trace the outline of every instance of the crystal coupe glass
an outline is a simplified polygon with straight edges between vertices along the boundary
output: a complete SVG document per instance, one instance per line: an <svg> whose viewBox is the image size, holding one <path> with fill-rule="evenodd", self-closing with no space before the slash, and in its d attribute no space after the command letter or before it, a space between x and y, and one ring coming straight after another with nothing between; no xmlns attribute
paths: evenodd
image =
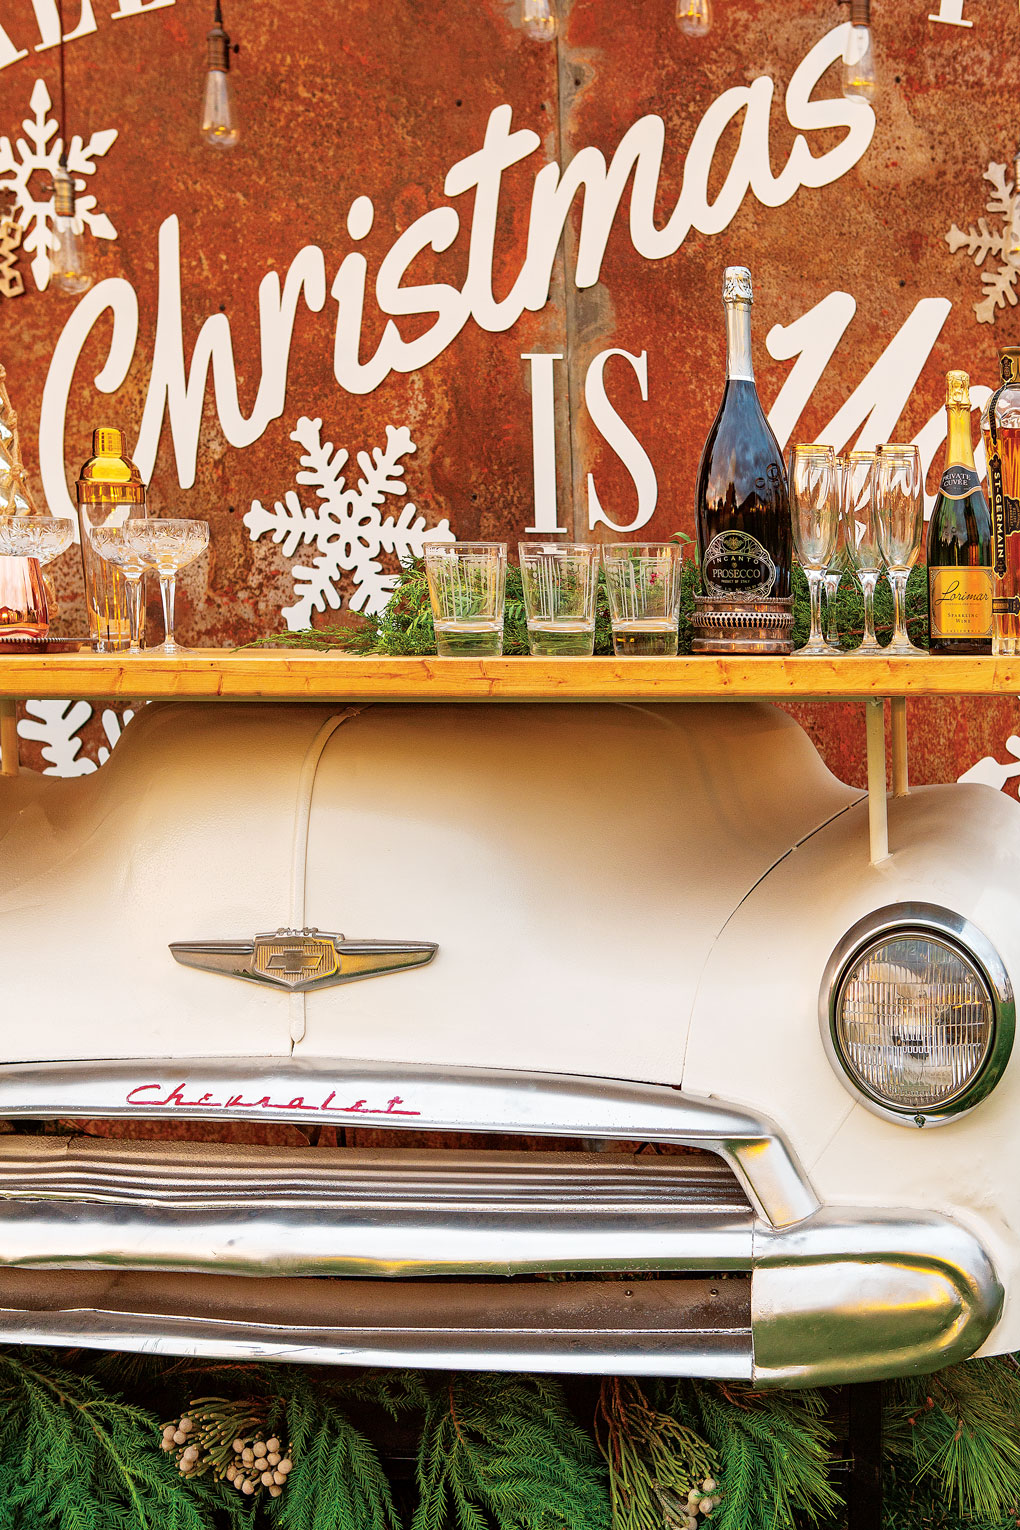
<svg viewBox="0 0 1020 1530"><path fill-rule="evenodd" d="M209 544L209 526L207 522L187 519L131 519L126 524L127 537L143 566L156 572L159 578L165 625L165 641L150 652L174 656L184 651L174 640L174 609L177 572L197 559Z"/></svg>
<svg viewBox="0 0 1020 1530"><path fill-rule="evenodd" d="M52 585L42 569L67 549L73 539L73 524L69 519L28 514L5 514L0 517L0 610L4 613L0 624L0 635L4 639L25 638L45 639L52 619L58 610Z"/></svg>
<svg viewBox="0 0 1020 1530"><path fill-rule="evenodd" d="M73 539L74 526L72 521L66 518L30 515L0 515L0 555L34 558L42 567L51 562L69 547Z"/></svg>
<svg viewBox="0 0 1020 1530"><path fill-rule="evenodd" d="M89 534L92 545L98 556L118 568L123 575L128 588L128 608L130 633L129 652L133 654L141 653L143 579L147 566L129 537L126 526L104 524L93 528Z"/></svg>
<svg viewBox="0 0 1020 1530"><path fill-rule="evenodd" d="M817 444L797 444L791 450L789 475L792 524L794 545L809 586L811 613L810 635L807 644L797 652L802 656L831 654L821 631L821 602L822 582L836 545L837 535L837 495L835 457L833 447Z"/></svg>

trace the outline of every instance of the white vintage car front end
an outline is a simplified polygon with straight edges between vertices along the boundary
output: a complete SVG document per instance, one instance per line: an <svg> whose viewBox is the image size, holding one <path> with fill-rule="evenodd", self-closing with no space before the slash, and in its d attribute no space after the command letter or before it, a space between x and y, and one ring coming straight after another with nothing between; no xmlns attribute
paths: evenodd
<svg viewBox="0 0 1020 1530"><path fill-rule="evenodd" d="M866 794L834 779L797 723L767 704L332 706L167 702L145 708L97 775L65 782L26 774L2 782L0 932L6 1010L0 1115L16 1128L0 1138L0 1338L18 1341L351 1363L693 1375L792 1385L862 1380L1020 1348L1020 1066L1013 1060L1013 973L1020 971L1020 812L986 786L925 787L890 803L889 859L871 863ZM237 1123L296 1123L309 1147L259 1146ZM152 1120L192 1123L189 1137L144 1138ZM74 1123L115 1119L106 1136L76 1133ZM320 1127L341 1128L337 1146L319 1143Z"/></svg>

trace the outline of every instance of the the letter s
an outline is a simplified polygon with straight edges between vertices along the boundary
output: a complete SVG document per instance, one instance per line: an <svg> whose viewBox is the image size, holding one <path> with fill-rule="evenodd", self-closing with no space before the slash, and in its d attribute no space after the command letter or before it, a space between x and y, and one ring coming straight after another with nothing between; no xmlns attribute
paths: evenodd
<svg viewBox="0 0 1020 1530"><path fill-rule="evenodd" d="M605 364L610 357L620 356L629 362L639 381L642 400L647 402L647 352L643 351L638 357L621 349L608 349L598 354L589 365L585 380L585 403L593 423L626 467L637 489L638 505L636 516L629 525L620 526L607 516L600 503L592 474L587 475L589 515L589 527L594 528L600 521L618 532L633 532L646 524L651 518L657 502L657 481L653 467L643 447L609 401L605 389L604 372Z"/></svg>

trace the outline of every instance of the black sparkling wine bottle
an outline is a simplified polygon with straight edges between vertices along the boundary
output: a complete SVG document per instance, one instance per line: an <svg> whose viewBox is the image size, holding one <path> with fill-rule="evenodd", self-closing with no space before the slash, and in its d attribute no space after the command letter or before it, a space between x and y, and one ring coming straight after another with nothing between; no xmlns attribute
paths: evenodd
<svg viewBox="0 0 1020 1530"><path fill-rule="evenodd" d="M929 650L937 654L979 655L992 653L992 593L991 517L975 466L971 436L971 416L968 373L953 370L947 374L947 409L948 429L945 465L928 529L927 552L929 591Z"/></svg>
<svg viewBox="0 0 1020 1530"><path fill-rule="evenodd" d="M792 537L787 473L782 453L759 402L754 380L750 342L751 279L748 269L736 266L725 270L723 292L727 332L727 378L722 402L703 449L697 477L696 500L698 543L704 591L721 619L731 607L734 618L754 602L788 600L791 596ZM719 641L707 637L695 645L704 651L733 651L739 644L724 635L725 625L718 621ZM765 651L789 650L788 632L763 644L752 640L738 646ZM729 622L729 631L736 633L736 620Z"/></svg>

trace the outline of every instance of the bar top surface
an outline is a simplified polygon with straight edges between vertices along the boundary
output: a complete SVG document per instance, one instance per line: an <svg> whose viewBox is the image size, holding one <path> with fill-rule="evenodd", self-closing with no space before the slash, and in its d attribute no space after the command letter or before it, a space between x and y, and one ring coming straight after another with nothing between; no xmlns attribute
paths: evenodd
<svg viewBox="0 0 1020 1530"><path fill-rule="evenodd" d="M894 657L821 656L817 657L694 656L669 659L560 658L544 659L523 657L471 659L355 657L296 649L190 649L180 655L102 655L89 652L0 654L0 699L156 699L171 698L332 702L475 702L712 701L732 699L827 700L889 697L1020 694L1020 658Z"/></svg>

